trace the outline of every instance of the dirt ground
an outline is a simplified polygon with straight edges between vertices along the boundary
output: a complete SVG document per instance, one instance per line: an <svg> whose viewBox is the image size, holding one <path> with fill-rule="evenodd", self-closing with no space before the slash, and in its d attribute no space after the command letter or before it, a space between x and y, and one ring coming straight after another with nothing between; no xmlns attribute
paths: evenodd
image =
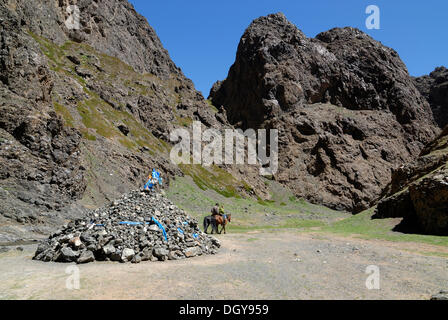
<svg viewBox="0 0 448 320"><path fill-rule="evenodd" d="M351 238L342 238L332 235L280 231L219 235L223 246L218 254L177 261L157 262L144 262L140 264L124 264L107 262L79 265L80 289L68 289L66 283L72 284L73 275L65 272L76 264L47 263L31 260L36 245L24 246L24 251L13 250L0 254L0 299L429 299L431 295L448 288L448 258L421 255L417 252L441 251L428 245L421 245ZM379 289L368 290L366 286L367 277L366 268L372 265L379 267Z"/></svg>

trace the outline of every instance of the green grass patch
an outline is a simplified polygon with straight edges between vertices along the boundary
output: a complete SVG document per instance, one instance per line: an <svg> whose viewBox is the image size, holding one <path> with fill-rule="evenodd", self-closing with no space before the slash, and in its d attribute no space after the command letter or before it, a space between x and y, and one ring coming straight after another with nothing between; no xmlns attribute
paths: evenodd
<svg viewBox="0 0 448 320"><path fill-rule="evenodd" d="M418 252L420 253L420 254L428 256L435 256L444 258L448 258L448 253L444 252L425 251Z"/></svg>
<svg viewBox="0 0 448 320"><path fill-rule="evenodd" d="M275 206L276 202L273 200L264 200L258 197L257 200L258 204L262 205L263 206Z"/></svg>
<svg viewBox="0 0 448 320"><path fill-rule="evenodd" d="M138 147L136 143L126 138L120 138L119 140L120 144L127 148L131 150L135 150Z"/></svg>
<svg viewBox="0 0 448 320"><path fill-rule="evenodd" d="M206 168L200 165L194 164L189 165L185 164L178 165L183 172L183 173L191 177L197 186L202 190L206 190L210 189L213 190L227 198L241 198L241 195L237 192L236 186L242 184L231 175L231 174L215 165Z"/></svg>
<svg viewBox="0 0 448 320"><path fill-rule="evenodd" d="M192 126L193 122L194 121L190 118L187 118L176 116L176 120L177 124L187 128Z"/></svg>
<svg viewBox="0 0 448 320"><path fill-rule="evenodd" d="M61 60L64 58L65 54L64 50L59 47L59 46L48 40L33 33L33 32L29 31L30 36L40 45L41 49L44 54L52 63L51 68L55 71L59 71L63 68L64 64Z"/></svg>
<svg viewBox="0 0 448 320"><path fill-rule="evenodd" d="M259 230L284 230L289 229L307 231L317 227L324 227L328 223L326 219L334 220L346 215L331 210L324 207L309 205L314 211L308 211L308 208L304 208L301 203L296 203L294 208L289 204L286 206L275 205L273 202L266 206L259 203L256 199L250 198L228 198L211 189L201 190L190 176L179 177L170 182L170 187L167 192L167 196L178 206L186 211L201 222L204 217L210 214L210 210L216 202L224 205L225 213L232 213L232 221L229 225L228 230L232 232L247 232Z"/></svg>
<svg viewBox="0 0 448 320"><path fill-rule="evenodd" d="M312 228L320 228L326 226L325 222L317 220L288 219L287 220L274 224L270 225L266 224L262 225L249 225L246 221L246 223L232 223L225 227L228 232L246 233L252 231L283 230L289 229L292 230L311 231Z"/></svg>
<svg viewBox="0 0 448 320"><path fill-rule="evenodd" d="M207 103L212 110L216 113L220 112L219 111L218 108L215 107L210 99L205 100L207 101Z"/></svg>
<svg viewBox="0 0 448 320"><path fill-rule="evenodd" d="M85 128L81 128L80 130L84 139L91 141L95 141L97 140L96 136L89 133L89 129Z"/></svg>
<svg viewBox="0 0 448 320"><path fill-rule="evenodd" d="M191 177L181 177L171 182L167 195L177 205L202 222L203 217L210 214L210 209L216 202L224 204L225 211L232 214L232 222L226 227L228 232L239 233L245 233L255 231L261 231L272 232L284 230L297 230L301 232L316 232L316 235L324 235L330 233L350 237L357 237L367 239L375 239L398 242L422 243L448 247L448 237L412 234L405 234L393 231L394 227L399 223L399 219L371 219L374 208L356 215L335 211L322 206L310 204L306 200L293 197L288 190L283 190L273 182L271 191L274 201L260 203L256 200L251 198L227 198L211 189L202 190L196 184ZM433 250L426 254L446 257L445 253Z"/></svg>
<svg viewBox="0 0 448 320"><path fill-rule="evenodd" d="M66 126L70 127L74 127L74 119L67 107L64 106L56 102L54 104L54 108L57 114L61 115L65 122Z"/></svg>
<svg viewBox="0 0 448 320"><path fill-rule="evenodd" d="M254 191L253 187L248 184L247 182L243 181L242 180L242 184L245 191L249 193L253 193Z"/></svg>
<svg viewBox="0 0 448 320"><path fill-rule="evenodd" d="M398 242L411 242L424 243L442 246L448 246L448 237L414 234L406 234L393 231L393 229L397 223L397 219L371 219L375 208L370 209L346 219L333 223L330 225L323 228L322 231L324 231L348 236L355 235L361 238L368 239L379 239Z"/></svg>
<svg viewBox="0 0 448 320"><path fill-rule="evenodd" d="M80 122L74 114L70 114L69 109L58 102L57 97L53 97L55 111L63 117L67 126L74 127L80 130L86 140L92 141L96 140L96 135L115 141L125 147L133 150L142 147L149 148L148 152L153 155L163 153L168 155L172 147L169 143L153 136L151 132L128 112L124 110L125 108L116 101L112 100L118 107L119 111L105 101L95 92L87 88L87 82L75 72L76 65L66 57L69 55L78 57L81 66L92 71L96 81L100 81L107 86L113 87L112 82L120 82L129 89L129 93L152 97L155 95L154 88L159 87L167 92L167 104L173 104L179 98L174 89L179 86L179 81L175 78L163 80L151 74L139 74L131 67L117 58L100 53L87 44L68 41L61 46L29 31L30 36L38 43L42 52L48 59L53 70L71 78L78 82L89 97L88 99L77 102L75 109L80 115ZM125 123L131 131L126 138L116 127L118 123ZM187 126L193 123L191 119L179 117L179 125ZM101 70L97 69L99 65Z"/></svg>
<svg viewBox="0 0 448 320"><path fill-rule="evenodd" d="M94 129L100 135L106 138L111 138L120 134L120 132L105 118L103 113L100 111L100 107L103 102L95 98L79 103L77 108L79 113L82 118L82 122L86 128Z"/></svg>

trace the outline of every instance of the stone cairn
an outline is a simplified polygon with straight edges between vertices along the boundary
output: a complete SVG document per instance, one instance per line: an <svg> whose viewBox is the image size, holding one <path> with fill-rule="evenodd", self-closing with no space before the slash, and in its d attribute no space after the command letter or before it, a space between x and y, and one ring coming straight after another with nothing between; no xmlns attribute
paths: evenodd
<svg viewBox="0 0 448 320"><path fill-rule="evenodd" d="M113 261L139 263L143 261L158 261L175 260L193 257L206 254L215 254L220 246L219 240L204 233L198 228L198 222L176 206L169 200L155 191L132 191L109 205L92 211L84 218L70 222L39 245L33 259L44 261L87 263L95 261Z"/></svg>

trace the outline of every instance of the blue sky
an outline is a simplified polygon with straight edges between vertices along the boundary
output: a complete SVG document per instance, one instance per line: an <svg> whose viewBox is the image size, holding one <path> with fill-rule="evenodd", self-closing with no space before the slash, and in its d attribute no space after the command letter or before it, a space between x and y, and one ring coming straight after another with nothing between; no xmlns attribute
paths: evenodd
<svg viewBox="0 0 448 320"><path fill-rule="evenodd" d="M384 44L395 49L407 66L411 75L417 76L430 73L435 67L442 65L448 66L448 0L409 1L401 0L273 0L195 0L191 1L179 0L129 0L138 12L146 17L151 26L155 29L164 46L169 52L172 59L195 84L196 88L207 98L211 86L215 81L226 78L229 68L234 62L237 46L244 31L253 19L271 13L281 12L310 38L321 32L336 27L350 26L359 28ZM365 23L368 16L365 12L368 5L377 5L381 11L380 30L367 30Z"/></svg>

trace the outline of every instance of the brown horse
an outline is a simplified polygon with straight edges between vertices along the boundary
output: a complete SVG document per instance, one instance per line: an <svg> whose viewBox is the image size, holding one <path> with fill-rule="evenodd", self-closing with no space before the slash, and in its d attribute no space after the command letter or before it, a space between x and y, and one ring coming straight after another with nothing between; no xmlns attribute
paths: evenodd
<svg viewBox="0 0 448 320"><path fill-rule="evenodd" d="M224 229L224 234L226 234L226 230L225 228L226 224L231 222L231 214L225 214L224 217L219 215L209 216L204 218L204 232L207 233L208 226L211 224L212 225L212 229L211 234L215 231L220 234L221 234ZM220 225L222 226L221 231L218 232L218 226Z"/></svg>
<svg viewBox="0 0 448 320"><path fill-rule="evenodd" d="M224 217L219 215L216 215L214 216L216 221L216 231L218 231L219 224L220 225L222 226L221 231L218 232L220 235L224 229L224 234L226 234L226 231L225 226L229 223L231 222L231 214L225 214Z"/></svg>

